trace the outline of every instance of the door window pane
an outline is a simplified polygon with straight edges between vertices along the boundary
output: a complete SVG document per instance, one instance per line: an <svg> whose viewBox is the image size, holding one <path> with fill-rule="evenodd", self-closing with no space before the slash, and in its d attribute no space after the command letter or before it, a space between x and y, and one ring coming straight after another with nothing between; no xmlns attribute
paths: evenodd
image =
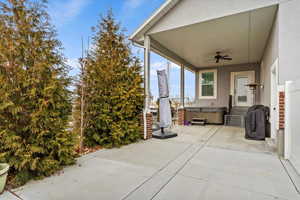
<svg viewBox="0 0 300 200"><path fill-rule="evenodd" d="M236 82L237 80L237 92L238 102L247 102L247 89L246 85L248 84L248 77L237 77Z"/></svg>
<svg viewBox="0 0 300 200"><path fill-rule="evenodd" d="M238 96L238 101L241 102L247 102L247 96Z"/></svg>

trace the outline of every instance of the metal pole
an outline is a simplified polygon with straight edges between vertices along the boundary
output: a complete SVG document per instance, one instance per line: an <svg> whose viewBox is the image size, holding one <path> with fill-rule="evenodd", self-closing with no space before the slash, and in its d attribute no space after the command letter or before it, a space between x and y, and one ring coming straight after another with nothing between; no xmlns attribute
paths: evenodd
<svg viewBox="0 0 300 200"><path fill-rule="evenodd" d="M169 62L167 62L167 73L168 83L169 91L171 91L170 78L170 71L171 63Z"/></svg>
<svg viewBox="0 0 300 200"><path fill-rule="evenodd" d="M80 68L81 73L80 82L81 92L80 107L81 105L80 112L80 140L79 149L79 153L82 153L83 151L83 143L84 125L84 119L85 95L85 91L84 89L85 85L84 81L85 71L85 62L84 47L83 36L82 38L82 56L80 64L81 70Z"/></svg>
<svg viewBox="0 0 300 200"><path fill-rule="evenodd" d="M200 87L199 72L197 71L195 71L195 102L197 102L199 98L199 91L200 93L199 88L200 90L199 86Z"/></svg>
<svg viewBox="0 0 300 200"><path fill-rule="evenodd" d="M180 94L181 106L183 109L184 105L185 91L185 89L184 91L185 87L185 78L184 69L184 65L181 65L181 71L180 76L181 74L180 79Z"/></svg>

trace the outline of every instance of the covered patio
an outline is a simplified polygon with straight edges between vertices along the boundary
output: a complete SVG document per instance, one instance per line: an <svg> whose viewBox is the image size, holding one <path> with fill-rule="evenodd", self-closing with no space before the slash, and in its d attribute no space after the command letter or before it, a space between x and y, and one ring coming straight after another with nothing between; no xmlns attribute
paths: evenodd
<svg viewBox="0 0 300 200"><path fill-rule="evenodd" d="M240 199L247 200L300 199L296 189L281 161L268 145L264 141L256 142L245 140L243 130L235 127L211 126L200 127L194 126L185 128L176 126L174 131L179 133L179 137L164 141L152 139L120 148L121 149L101 150L79 158L76 166L71 166L55 176L38 181L33 181L23 187L10 192L6 191L0 198L7 200L58 200L71 199L75 200L90 199L121 200L140 200L161 199L168 200L183 199L196 200L201 199L206 200Z"/></svg>
<svg viewBox="0 0 300 200"><path fill-rule="evenodd" d="M274 3L257 5L243 8L236 7L229 9L214 7L207 2L207 8L203 5L197 5L196 1L181 1L169 0L148 19L130 38L134 45L144 48L145 101L144 118L145 124L151 112L150 106L151 102L150 79L151 61L149 52L154 52L175 63L181 67L180 74L180 99L179 124L183 125L192 121L186 119L185 108L189 107L202 109L217 108L232 116L238 116L239 126L243 126L243 116L249 107L256 104L263 104L267 106L277 106L277 102L270 98L277 99L277 94L273 95L270 87L271 71L265 70L270 66L269 55L275 45L277 28L276 20L278 5ZM185 70L195 73L195 100L188 107L185 102ZM277 109L271 109L271 137L276 139L277 123ZM211 120L210 124L225 124L223 120ZM275 62L273 73L276 81L278 67ZM145 139L149 136L145 127L144 135ZM198 15L185 15L188 11ZM255 85L255 90L248 85ZM193 9L192 2L196 5ZM200 9L197 13L195 8ZM220 119L225 117L221 115Z"/></svg>

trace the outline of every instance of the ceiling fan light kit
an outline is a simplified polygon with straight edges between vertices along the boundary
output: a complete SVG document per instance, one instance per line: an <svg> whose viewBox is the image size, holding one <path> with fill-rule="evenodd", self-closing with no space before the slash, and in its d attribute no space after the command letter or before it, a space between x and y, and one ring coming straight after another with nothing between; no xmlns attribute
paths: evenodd
<svg viewBox="0 0 300 200"><path fill-rule="evenodd" d="M217 61L215 62L218 63L222 60L232 61L231 60L233 59L228 55L221 55L221 53L219 50L217 53L216 51L216 56L213 58Z"/></svg>

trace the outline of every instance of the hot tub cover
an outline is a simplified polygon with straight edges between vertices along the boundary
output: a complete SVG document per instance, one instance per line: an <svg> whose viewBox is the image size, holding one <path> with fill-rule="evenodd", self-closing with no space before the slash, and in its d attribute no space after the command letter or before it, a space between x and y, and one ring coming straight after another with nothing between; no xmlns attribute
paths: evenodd
<svg viewBox="0 0 300 200"><path fill-rule="evenodd" d="M187 111L204 112L223 112L227 111L227 108L225 107L187 107L185 108Z"/></svg>

